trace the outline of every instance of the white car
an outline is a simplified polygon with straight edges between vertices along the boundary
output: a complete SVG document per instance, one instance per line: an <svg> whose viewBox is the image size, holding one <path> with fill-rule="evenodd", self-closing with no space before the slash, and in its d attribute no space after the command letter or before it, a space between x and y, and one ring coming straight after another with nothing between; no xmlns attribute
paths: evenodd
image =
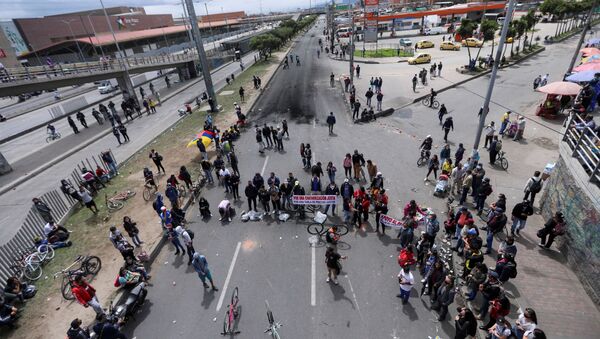
<svg viewBox="0 0 600 339"><path fill-rule="evenodd" d="M103 81L98 87L100 94L107 94L118 89L118 85L114 85L109 81Z"/></svg>

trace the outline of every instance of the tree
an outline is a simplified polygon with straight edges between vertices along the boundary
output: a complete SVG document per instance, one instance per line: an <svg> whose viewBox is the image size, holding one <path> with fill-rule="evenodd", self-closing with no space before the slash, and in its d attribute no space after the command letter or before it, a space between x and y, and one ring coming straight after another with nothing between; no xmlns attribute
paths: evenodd
<svg viewBox="0 0 600 339"><path fill-rule="evenodd" d="M499 29L499 25L497 21L495 20L483 20L480 26L480 30L483 35L483 42L491 40L492 42L492 46L491 55L493 55L494 51L494 40L496 31ZM479 59L479 55L483 46L483 43L482 45L479 49L477 55L475 59L477 60Z"/></svg>
<svg viewBox="0 0 600 339"><path fill-rule="evenodd" d="M507 30L506 38L508 41L508 38L513 38L513 42L511 44L511 56L513 53L514 39L516 35L516 31L514 27L514 23L515 22L511 21ZM503 58L505 54L507 49L506 48L506 44L503 53Z"/></svg>
<svg viewBox="0 0 600 339"><path fill-rule="evenodd" d="M457 32L463 40L472 37L473 33L477 26L477 24L473 21L469 19L463 19L460 26L457 30ZM475 63L472 60L469 46L467 45L468 56L469 58L469 63L468 63L470 68L473 68Z"/></svg>
<svg viewBox="0 0 600 339"><path fill-rule="evenodd" d="M295 33L298 29L298 24L296 21L289 19L288 19L281 22L279 27L288 27L292 29Z"/></svg>
<svg viewBox="0 0 600 339"><path fill-rule="evenodd" d="M521 47L521 43L522 37L525 33L527 29L527 23L523 18L519 18L521 19L514 21L514 27L516 35L516 37L519 41L519 43L517 47L517 56Z"/></svg>
<svg viewBox="0 0 600 339"><path fill-rule="evenodd" d="M527 30L531 30L531 37L529 41L529 42L530 47L533 40L534 42L534 38L535 26L538 21L537 17L535 15L535 11L534 9L530 9L527 14L527 15L521 18L526 22L527 26Z"/></svg>
<svg viewBox="0 0 600 339"><path fill-rule="evenodd" d="M259 51L260 55L264 57L266 61L272 50L274 50L281 46L282 40L270 33L265 33L252 38L250 42L250 47Z"/></svg>
<svg viewBox="0 0 600 339"><path fill-rule="evenodd" d="M293 36L294 32L292 28L285 26L287 27L279 27L274 30L270 33L277 37L285 43L286 42Z"/></svg>

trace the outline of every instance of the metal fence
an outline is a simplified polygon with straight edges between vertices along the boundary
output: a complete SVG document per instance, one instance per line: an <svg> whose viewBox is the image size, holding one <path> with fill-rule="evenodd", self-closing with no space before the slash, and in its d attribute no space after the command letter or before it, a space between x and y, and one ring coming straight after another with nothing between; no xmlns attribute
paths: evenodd
<svg viewBox="0 0 600 339"><path fill-rule="evenodd" d="M588 175L590 181L600 184L600 138L591 128L587 126L585 121L577 114L571 113L564 125L565 129L563 141L566 142L572 151L572 156L578 160Z"/></svg>
<svg viewBox="0 0 600 339"><path fill-rule="evenodd" d="M0 288L4 288L7 278L15 274L10 267L14 261L16 255L34 246L34 238L39 237L44 239L44 227L46 222L39 214L36 209L32 206L19 230L12 239L0 247ZM56 189L54 189L38 197L42 201L50 207L53 219L59 222L68 215L72 209L78 205L78 201ZM93 173L98 165L109 173L109 169L102 159L100 155L95 155L81 161L65 179L77 188L82 181L81 174L84 167ZM115 159L113 152L109 150L111 156Z"/></svg>

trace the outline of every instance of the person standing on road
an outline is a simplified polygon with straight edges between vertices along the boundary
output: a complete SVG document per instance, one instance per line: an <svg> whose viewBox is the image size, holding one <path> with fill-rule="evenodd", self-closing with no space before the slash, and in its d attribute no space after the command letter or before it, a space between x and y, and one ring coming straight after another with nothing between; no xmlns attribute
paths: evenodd
<svg viewBox="0 0 600 339"><path fill-rule="evenodd" d="M201 161L201 167L208 184L214 184L214 181L211 170L212 170L212 166L210 162L206 159L205 159Z"/></svg>
<svg viewBox="0 0 600 339"><path fill-rule="evenodd" d="M209 288L209 286L206 282L206 279L208 279L211 285L213 291L218 291L218 288L216 288L205 256L197 252L194 252L193 257L192 264L199 277L203 284L203 288Z"/></svg>
<svg viewBox="0 0 600 339"><path fill-rule="evenodd" d="M38 213L46 223L54 222L54 220L51 214L52 211L50 207L45 203L38 198L37 197L32 199L33 204Z"/></svg>
<svg viewBox="0 0 600 339"><path fill-rule="evenodd" d="M504 135L505 130L508 125L510 122L510 117L511 111L507 111L503 116L501 120L501 126L498 134L500 135Z"/></svg>
<svg viewBox="0 0 600 339"><path fill-rule="evenodd" d="M370 87L365 94L366 100L366 105L370 107L371 105L371 100L374 94Z"/></svg>
<svg viewBox="0 0 600 339"><path fill-rule="evenodd" d="M540 192L542 190L543 186L543 182L542 180L540 171L535 171L533 176L528 180L524 188L524 191L525 195L523 199L526 200L531 196L530 203L531 201L531 206L533 206L535 199L536 194Z"/></svg>
<svg viewBox="0 0 600 339"><path fill-rule="evenodd" d="M145 97L145 91L143 87L141 86L140 85L139 91L142 99L146 98Z"/></svg>
<svg viewBox="0 0 600 339"><path fill-rule="evenodd" d="M356 77L359 78L360 78L360 69L361 71L360 65L357 65L355 69L356 73Z"/></svg>
<svg viewBox="0 0 600 339"><path fill-rule="evenodd" d="M118 130L121 134L123 136L124 140L125 143L130 141L130 140L127 133L127 129L123 124L119 124L117 128L118 128Z"/></svg>
<svg viewBox="0 0 600 339"><path fill-rule="evenodd" d="M112 127L112 132L113 134L116 138L120 146L121 145L122 145L118 128L115 126Z"/></svg>
<svg viewBox="0 0 600 339"><path fill-rule="evenodd" d="M326 264L328 271L328 276L326 280L329 283L331 280L335 285L339 284L337 277L340 273L342 267L339 261L341 259L346 259L348 256L342 256L336 252L333 247L328 247L325 254L325 258Z"/></svg>
<svg viewBox="0 0 600 339"><path fill-rule="evenodd" d="M96 290L89 284L85 281L82 275L77 275L73 283L73 286L71 291L73 295L80 304L87 308L91 306L94 310L98 317L105 315L104 311L96 296Z"/></svg>
<svg viewBox="0 0 600 339"><path fill-rule="evenodd" d="M123 219L123 227L128 234L131 238L133 243L136 247L140 247L144 242L142 242L139 238L139 230L136 222L133 222L129 216L124 216Z"/></svg>
<svg viewBox="0 0 600 339"><path fill-rule="evenodd" d="M329 129L329 135L332 135L333 133L333 129L335 122L336 124L336 119L333 113L334 112L330 112L330 114L327 118L326 121L328 125Z"/></svg>
<svg viewBox="0 0 600 339"><path fill-rule="evenodd" d="M377 103L377 111L382 111L382 106L383 94L380 89L377 93L376 97Z"/></svg>
<svg viewBox="0 0 600 339"><path fill-rule="evenodd" d="M76 115L77 120L79 120L79 121L84 128L88 128L87 121L86 123L85 115L80 111L78 111Z"/></svg>
<svg viewBox="0 0 600 339"><path fill-rule="evenodd" d="M434 310L439 311L439 316L437 320L441 322L445 320L448 313L448 309L449 305L453 303L456 292L455 293L454 281L452 275L447 275L444 281L438 289L437 292L435 301L432 303L431 308Z"/></svg>
<svg viewBox="0 0 600 339"><path fill-rule="evenodd" d="M412 86L413 92L417 93L416 92L416 87L418 83L417 75L416 73L412 79Z"/></svg>
<svg viewBox="0 0 600 339"><path fill-rule="evenodd" d="M282 135L287 137L289 140L289 134L287 121L288 120L284 119L282 121L282 127L283 133Z"/></svg>
<svg viewBox="0 0 600 339"><path fill-rule="evenodd" d="M441 61L438 63L437 70L438 77L441 77L441 73L442 69L443 66Z"/></svg>
<svg viewBox="0 0 600 339"><path fill-rule="evenodd" d="M525 124L526 126L526 121L524 117L523 116L519 116L519 117L517 120L517 131L514 136L513 141L517 141L522 139L524 134Z"/></svg>
<svg viewBox="0 0 600 339"><path fill-rule="evenodd" d="M362 167L365 166L365 160L363 156L363 154L359 153L358 150L354 150L354 153L351 158L354 171L354 177L357 182L361 181L361 177Z"/></svg>
<svg viewBox="0 0 600 339"><path fill-rule="evenodd" d="M409 269L409 265L405 265L399 273L397 277L399 281L400 287L400 294L397 295L397 297L402 299L402 304L406 304L409 300L410 294L414 284L414 278L412 274Z"/></svg>
<svg viewBox="0 0 600 339"><path fill-rule="evenodd" d="M448 139L447 138L450 131L451 129L453 132L454 128L453 121L452 117L447 117L442 126L442 130L444 131L444 141L448 143Z"/></svg>
<svg viewBox="0 0 600 339"><path fill-rule="evenodd" d="M164 79L166 84L167 88L171 88L171 85L170 80L167 74Z"/></svg>
<svg viewBox="0 0 600 339"><path fill-rule="evenodd" d="M495 123L496 122L492 121L484 128L485 137L484 148L488 149L488 143L492 144L493 137L496 130L495 127Z"/></svg>
<svg viewBox="0 0 600 339"><path fill-rule="evenodd" d="M188 262L188 266L191 265L193 258L193 254L196 253L196 252L193 246L193 242L192 235L185 229L180 225L175 228L175 230L179 236L183 239L183 242L186 247L189 259Z"/></svg>
<svg viewBox="0 0 600 339"><path fill-rule="evenodd" d="M245 94L244 96L245 91L243 87L241 85L239 89L238 93L239 91L240 100L242 103L245 102Z"/></svg>
<svg viewBox="0 0 600 339"><path fill-rule="evenodd" d="M476 198L476 208L479 216L482 212L485 205L485 201L489 195L493 192L493 190L490 184L490 179L488 178L484 178L482 183L481 184L477 189Z"/></svg>
<svg viewBox="0 0 600 339"><path fill-rule="evenodd" d="M437 181L437 172L439 168L440 164L438 157L435 153L429 161L428 166L428 171L426 176L424 179L425 182L429 180L429 176L433 171L434 177Z"/></svg>
<svg viewBox="0 0 600 339"><path fill-rule="evenodd" d="M253 185L252 181L248 181L248 183L246 187L245 188L245 195L248 201L248 207L249 211L253 210L257 213L257 203L258 189Z"/></svg>
<svg viewBox="0 0 600 339"><path fill-rule="evenodd" d="M353 114L352 118L353 120L357 120L360 116L360 109L361 105L359 101L355 101L355 102L353 106Z"/></svg>
<svg viewBox="0 0 600 339"><path fill-rule="evenodd" d="M158 152L153 149L151 149L151 151L149 154L149 159L150 157L156 166L159 174L162 169L163 174L166 174L166 172L162 164L163 157Z"/></svg>
<svg viewBox="0 0 600 339"><path fill-rule="evenodd" d="M525 198L522 202L515 205L512 211L512 218L513 222L511 228L511 235L513 236L517 235L518 237L520 231L525 227L528 216L533 215L533 209L531 203Z"/></svg>
<svg viewBox="0 0 600 339"><path fill-rule="evenodd" d="M111 101L109 101L108 106L108 107L113 115L117 115L117 112L115 108L115 104Z"/></svg>
<svg viewBox="0 0 600 339"><path fill-rule="evenodd" d="M262 134L267 143L267 147L270 148L273 146L273 143L271 131L267 124L265 123L262 129Z"/></svg>
<svg viewBox="0 0 600 339"><path fill-rule="evenodd" d="M443 116L449 113L448 112L448 111L445 105L446 104L441 104L438 114L439 122L441 126L442 124Z"/></svg>
<svg viewBox="0 0 600 339"><path fill-rule="evenodd" d="M77 134L79 133L79 131L74 121L69 115L67 119L68 123L73 130L74 133Z"/></svg>

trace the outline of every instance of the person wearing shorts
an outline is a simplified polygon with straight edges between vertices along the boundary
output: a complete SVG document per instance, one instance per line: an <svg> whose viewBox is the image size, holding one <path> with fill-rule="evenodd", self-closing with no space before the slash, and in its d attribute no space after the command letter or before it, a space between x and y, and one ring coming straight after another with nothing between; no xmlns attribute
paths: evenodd
<svg viewBox="0 0 600 339"><path fill-rule="evenodd" d="M98 209L89 191L82 186L80 186L78 194L85 206L91 210L94 214L98 214Z"/></svg>
<svg viewBox="0 0 600 339"><path fill-rule="evenodd" d="M204 288L208 288L209 287L206 282L207 278L211 284L213 291L218 291L214 284L210 270L205 256L195 252L193 255L192 265L194 268L203 284Z"/></svg>

